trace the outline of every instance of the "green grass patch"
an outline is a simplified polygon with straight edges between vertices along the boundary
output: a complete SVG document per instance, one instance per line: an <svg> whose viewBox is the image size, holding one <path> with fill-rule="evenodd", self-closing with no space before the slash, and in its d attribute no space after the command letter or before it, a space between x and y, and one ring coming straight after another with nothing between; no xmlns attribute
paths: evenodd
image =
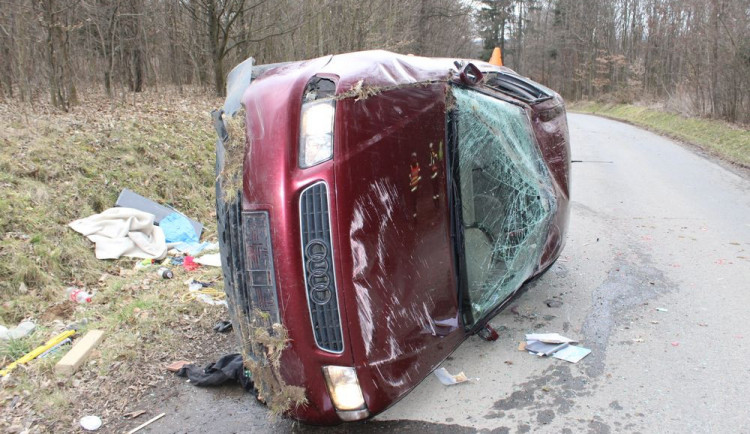
<svg viewBox="0 0 750 434"><path fill-rule="evenodd" d="M577 102L569 105L569 111L600 115L626 121L653 131L697 146L721 158L744 167L750 167L750 130L737 125L718 120L690 117L642 106L623 104L606 104L595 102Z"/></svg>
<svg viewBox="0 0 750 434"><path fill-rule="evenodd" d="M16 360L33 349L29 340L25 338L19 339L10 339L6 341L0 341L0 359L4 359L10 361Z"/></svg>
<svg viewBox="0 0 750 434"><path fill-rule="evenodd" d="M127 188L158 202L168 205L205 224L205 237L215 236L213 187L214 183L214 138L209 112L218 102L202 95L189 99L170 93L142 95L143 100L136 105L117 106L106 100L89 102L88 106L78 106L70 113L59 113L47 107L24 108L29 112L20 112L17 105L0 103L0 243L0 298L7 300L15 299L20 285L24 283L31 293L47 302L58 301L71 283L93 285L103 273L115 273L119 265L117 261L99 261L94 258L91 243L67 227L68 222L97 213L113 206L121 190ZM12 324L22 319L5 307L0 307L0 323ZM27 316L42 314L44 302L28 306Z"/></svg>
<svg viewBox="0 0 750 434"><path fill-rule="evenodd" d="M0 414L0 432L14 431L16 427L32 423L32 432L68 432L80 415L70 407L94 409L109 424L107 431L119 431L111 425L158 384L167 380L164 365L176 359L190 359L211 354L212 343L222 341L210 329L216 321L227 317L226 308L208 306L185 296L189 278L215 282L218 289L222 289L221 270L207 267L189 273L173 265L174 279L164 280L155 274L156 266L145 270L134 270L136 259L96 260L92 243L67 226L69 222L112 208L123 187L174 208L204 224L203 240L215 240L214 171L214 136L209 111L222 102L200 93L187 97L170 91L139 95L137 104L120 105L105 98L91 100L65 114L43 105L30 106L7 101L0 104L0 324L12 329L23 319L32 319L38 326L29 337L0 343L0 368L60 333L67 324L88 320L76 335L77 339L91 329L105 330L105 338L73 378L56 377L53 366L63 353L16 368L0 389L0 403L15 402ZM66 300L66 287L76 285L95 294L91 303L77 304Z"/></svg>

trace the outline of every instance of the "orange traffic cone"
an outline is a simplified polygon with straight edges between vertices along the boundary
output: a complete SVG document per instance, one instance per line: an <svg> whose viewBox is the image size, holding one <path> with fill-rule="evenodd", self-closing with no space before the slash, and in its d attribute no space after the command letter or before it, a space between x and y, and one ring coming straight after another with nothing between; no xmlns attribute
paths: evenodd
<svg viewBox="0 0 750 434"><path fill-rule="evenodd" d="M495 47L493 51L492 55L489 61L490 64L498 66L503 66L501 49L499 47Z"/></svg>

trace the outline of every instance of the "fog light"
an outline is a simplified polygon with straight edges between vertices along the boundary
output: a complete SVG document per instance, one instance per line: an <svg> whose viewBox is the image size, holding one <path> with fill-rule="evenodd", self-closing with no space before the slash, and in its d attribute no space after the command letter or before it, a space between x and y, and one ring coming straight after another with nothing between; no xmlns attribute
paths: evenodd
<svg viewBox="0 0 750 434"><path fill-rule="evenodd" d="M340 411L344 411L359 410L364 408L365 404L362 392L357 377L354 367L330 366L324 366L323 370L329 392L333 403L336 409Z"/></svg>

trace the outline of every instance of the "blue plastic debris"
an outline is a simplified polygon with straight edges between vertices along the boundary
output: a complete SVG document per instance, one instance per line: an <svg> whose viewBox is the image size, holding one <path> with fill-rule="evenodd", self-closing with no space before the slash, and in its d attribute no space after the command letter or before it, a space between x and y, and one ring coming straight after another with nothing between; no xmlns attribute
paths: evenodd
<svg viewBox="0 0 750 434"><path fill-rule="evenodd" d="M166 243L173 243L180 242L189 243L197 243L199 239L189 219L180 213L173 212L162 219L159 224L165 235Z"/></svg>

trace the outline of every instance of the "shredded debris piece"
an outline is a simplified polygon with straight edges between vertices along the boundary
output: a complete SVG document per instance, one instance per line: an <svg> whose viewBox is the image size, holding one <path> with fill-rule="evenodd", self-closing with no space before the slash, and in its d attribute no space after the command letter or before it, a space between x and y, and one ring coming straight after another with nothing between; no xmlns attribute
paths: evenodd
<svg viewBox="0 0 750 434"><path fill-rule="evenodd" d="M377 95L381 92L381 88L374 87L368 86L364 86L363 80L359 80L356 84L352 86L350 90L339 95L338 98L339 99L355 97L355 101L365 100L371 96Z"/></svg>
<svg viewBox="0 0 750 434"><path fill-rule="evenodd" d="M268 405L272 415L278 416L307 403L304 388L286 384L279 371L281 356L289 341L288 332L282 324L277 323L271 324L271 319L269 314L255 308L249 316L235 303L231 303L233 315L233 323L242 339L242 353L245 367L249 372L258 393L258 399Z"/></svg>
<svg viewBox="0 0 750 434"><path fill-rule="evenodd" d="M227 134L227 139L224 143L225 153L223 163L224 163L219 172L218 180L221 184L224 195L223 199L225 203L230 203L237 199L239 193L242 189L242 172L243 168L246 144L251 146L246 134L246 113L244 107L236 112L233 116L222 115Z"/></svg>
<svg viewBox="0 0 750 434"><path fill-rule="evenodd" d="M435 370L434 373L442 384L448 386L457 384L465 382L469 380L463 372L461 372L455 375L450 374L444 367L442 367Z"/></svg>

